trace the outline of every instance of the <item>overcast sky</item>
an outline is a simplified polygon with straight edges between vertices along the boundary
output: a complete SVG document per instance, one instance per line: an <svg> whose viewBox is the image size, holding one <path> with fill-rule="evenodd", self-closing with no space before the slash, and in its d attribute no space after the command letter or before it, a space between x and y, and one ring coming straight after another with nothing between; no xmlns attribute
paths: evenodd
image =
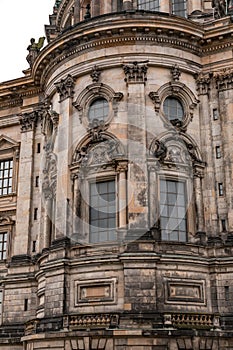
<svg viewBox="0 0 233 350"><path fill-rule="evenodd" d="M0 82L24 76L22 70L29 68L26 58L28 52L27 48L30 43L30 38L35 38L37 42L40 36L45 36L44 31L44 25L49 23L49 14L52 14L55 0L0 0Z"/></svg>

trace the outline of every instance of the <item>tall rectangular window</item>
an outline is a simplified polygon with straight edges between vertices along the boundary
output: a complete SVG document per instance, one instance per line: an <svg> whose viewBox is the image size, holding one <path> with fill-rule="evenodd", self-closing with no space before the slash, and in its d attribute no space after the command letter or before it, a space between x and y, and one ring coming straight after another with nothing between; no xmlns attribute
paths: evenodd
<svg viewBox="0 0 233 350"><path fill-rule="evenodd" d="M160 0L138 0L138 9L142 10L159 11L160 9Z"/></svg>
<svg viewBox="0 0 233 350"><path fill-rule="evenodd" d="M115 180L111 180L109 181L100 182L94 183L90 183L90 206L89 213L90 235L90 242L101 242L116 239L116 230L115 232L116 224L116 201Z"/></svg>
<svg viewBox="0 0 233 350"><path fill-rule="evenodd" d="M172 0L172 14L178 15L179 16L186 17L187 8L186 5L186 0Z"/></svg>
<svg viewBox="0 0 233 350"><path fill-rule="evenodd" d="M0 235L0 260L2 260L6 259L7 247L7 232L1 232Z"/></svg>
<svg viewBox="0 0 233 350"><path fill-rule="evenodd" d="M6 195L12 193L12 185L13 167L13 160L12 159L8 160L0 161L0 195Z"/></svg>
<svg viewBox="0 0 233 350"><path fill-rule="evenodd" d="M175 241L180 241L185 242L187 239L186 228L187 230L187 213L186 215L187 207L187 202L185 186L185 182L176 181L164 179L160 179L160 218L161 236L162 240Z"/></svg>

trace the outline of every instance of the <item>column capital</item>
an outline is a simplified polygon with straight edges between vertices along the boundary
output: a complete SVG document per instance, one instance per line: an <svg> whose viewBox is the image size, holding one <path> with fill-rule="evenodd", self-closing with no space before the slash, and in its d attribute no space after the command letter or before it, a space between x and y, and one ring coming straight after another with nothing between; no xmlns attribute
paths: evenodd
<svg viewBox="0 0 233 350"><path fill-rule="evenodd" d="M139 62L135 61L135 62L130 63L122 66L126 77L125 78L125 82L129 84L130 83L145 83L147 79L147 72L148 68L147 63L149 61Z"/></svg>
<svg viewBox="0 0 233 350"><path fill-rule="evenodd" d="M24 132L31 131L35 128L38 118L38 112L36 111L32 111L34 112L27 113L23 113L19 115L19 117L21 128L21 132Z"/></svg>
<svg viewBox="0 0 233 350"><path fill-rule="evenodd" d="M59 82L55 83L55 86L60 97L60 101L58 102L61 102L68 98L72 98L74 94L74 89L73 91L74 85L74 81L73 77L69 74L65 79L61 79Z"/></svg>

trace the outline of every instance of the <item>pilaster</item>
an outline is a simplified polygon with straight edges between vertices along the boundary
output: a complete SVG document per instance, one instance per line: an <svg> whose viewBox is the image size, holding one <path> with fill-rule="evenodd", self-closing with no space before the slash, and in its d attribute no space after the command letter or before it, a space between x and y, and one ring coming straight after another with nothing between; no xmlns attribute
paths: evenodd
<svg viewBox="0 0 233 350"><path fill-rule="evenodd" d="M69 221L69 209L70 195L70 187L69 164L71 148L71 118L73 110L72 107L72 102L74 82L73 78L69 74L66 79L62 79L60 82L55 84L60 97L60 118L58 127L57 138L55 146L57 157L57 183L56 198L55 221L55 239L63 237L69 234L68 229L70 224Z"/></svg>
<svg viewBox="0 0 233 350"><path fill-rule="evenodd" d="M148 179L146 161L146 134L145 111L145 85L147 78L147 64L144 62L135 62L124 65L125 80L127 85L128 93L127 109L128 117L128 154L129 164L128 179L129 185L132 189L131 198L129 195L128 203L128 207L130 222L130 229L146 232L148 225Z"/></svg>
<svg viewBox="0 0 233 350"><path fill-rule="evenodd" d="M28 249L30 233L31 217L32 214L31 209L31 200L32 182L33 160L34 132L38 117L38 113L34 111L27 113L20 114L21 134L20 165L19 169L18 180L18 184L16 222L16 230L14 240L12 241L13 243L12 255L21 255L28 254Z"/></svg>

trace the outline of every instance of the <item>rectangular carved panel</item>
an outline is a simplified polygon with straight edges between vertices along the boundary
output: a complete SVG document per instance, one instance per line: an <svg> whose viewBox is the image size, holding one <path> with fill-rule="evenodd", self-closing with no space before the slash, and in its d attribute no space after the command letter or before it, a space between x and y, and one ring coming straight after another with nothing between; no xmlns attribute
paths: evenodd
<svg viewBox="0 0 233 350"><path fill-rule="evenodd" d="M114 303L116 298L116 280L117 279L114 278L110 279L91 280L83 281L76 281L76 300L75 304L78 305L88 303L96 303L101 302Z"/></svg>
<svg viewBox="0 0 233 350"><path fill-rule="evenodd" d="M205 292L204 285L205 287L204 281L192 280L182 280L175 279L171 280L168 280L166 286L166 302L169 303L188 303L201 304L205 304Z"/></svg>

